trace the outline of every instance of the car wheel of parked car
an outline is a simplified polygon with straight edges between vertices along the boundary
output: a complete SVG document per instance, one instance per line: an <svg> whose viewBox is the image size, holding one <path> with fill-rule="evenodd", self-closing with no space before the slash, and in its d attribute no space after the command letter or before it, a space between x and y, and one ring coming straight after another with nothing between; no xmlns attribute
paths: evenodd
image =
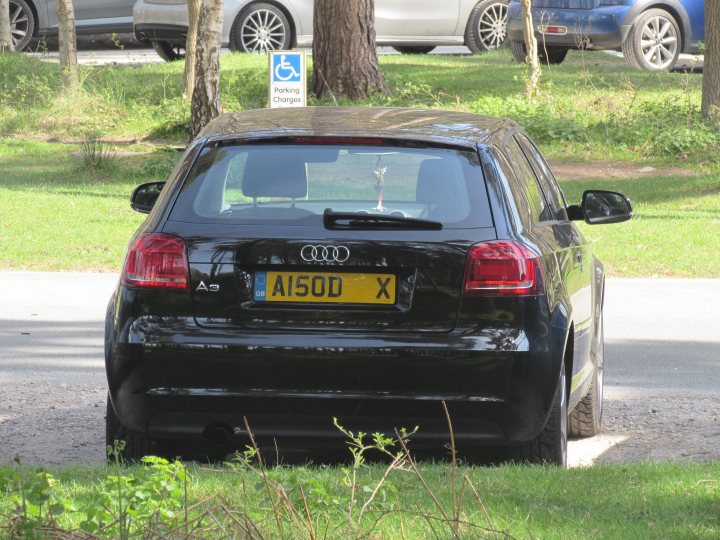
<svg viewBox="0 0 720 540"><path fill-rule="evenodd" d="M148 438L138 431L128 429L123 426L118 419L108 395L107 401L106 424L106 447L115 448L115 441L125 441L119 456L125 461L131 462L140 460L144 456L154 454L154 449L152 443ZM113 456L108 455L109 460L113 459Z"/></svg>
<svg viewBox="0 0 720 540"><path fill-rule="evenodd" d="M518 457L523 461L531 463L542 463L566 467L567 461L568 420L567 399L567 380L564 362L557 385L550 415L545 426L538 436L522 446Z"/></svg>
<svg viewBox="0 0 720 540"><path fill-rule="evenodd" d="M167 42L157 42L153 41L152 45L157 54L165 61L170 62L184 59L185 55L185 49L182 45L174 44Z"/></svg>
<svg viewBox="0 0 720 540"><path fill-rule="evenodd" d="M649 9L638 17L634 22L626 39L622 45L622 51L627 63L633 67L650 71L667 71L674 66L679 56L681 48L680 43L680 32L677 22L669 13L661 9Z"/></svg>
<svg viewBox="0 0 720 540"><path fill-rule="evenodd" d="M20 51L25 49L28 45L33 35L35 28L35 17L33 12L29 5L23 0L10 0L9 5L9 14L10 26L14 49Z"/></svg>
<svg viewBox="0 0 720 540"><path fill-rule="evenodd" d="M275 6L264 3L253 3L248 6L239 14L232 27L230 38L230 45L235 51L262 54L272 50L282 50L292 48L292 33L290 24L284 13Z"/></svg>
<svg viewBox="0 0 720 540"><path fill-rule="evenodd" d="M569 423L570 435L578 437L591 437L596 435L600 432L601 424L603 400L604 343L602 314L600 317L598 335L595 344L595 370L590 387L587 394L576 406L570 414Z"/></svg>
<svg viewBox="0 0 720 540"><path fill-rule="evenodd" d="M392 48L398 52L404 54L426 54L430 52L436 48L433 46L393 46Z"/></svg>
<svg viewBox="0 0 720 540"><path fill-rule="evenodd" d="M568 48L558 47L545 47L539 46L538 51L538 58L541 63L547 65L556 65L563 62L568 52ZM524 42L512 41L510 45L511 50L514 60L519 63L525 63L527 54L526 46Z"/></svg>
<svg viewBox="0 0 720 540"><path fill-rule="evenodd" d="M485 52L500 47L505 41L507 34L507 1L497 0L483 0L474 7L468 20L465 35L465 45L474 53Z"/></svg>

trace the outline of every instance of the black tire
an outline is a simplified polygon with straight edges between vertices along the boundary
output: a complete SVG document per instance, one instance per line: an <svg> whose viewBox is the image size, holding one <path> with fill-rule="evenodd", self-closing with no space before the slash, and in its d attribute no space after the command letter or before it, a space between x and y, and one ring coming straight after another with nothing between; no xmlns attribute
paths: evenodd
<svg viewBox="0 0 720 540"><path fill-rule="evenodd" d="M426 54L430 52L435 49L435 46L393 46L392 48L398 52L404 54Z"/></svg>
<svg viewBox="0 0 720 540"><path fill-rule="evenodd" d="M603 404L604 341L603 319L601 314L599 322L598 334L594 344L595 369L590 387L585 397L578 403L569 416L569 428L571 436L585 438L597 435L601 429Z"/></svg>
<svg viewBox="0 0 720 540"><path fill-rule="evenodd" d="M524 42L510 41L510 47L511 51L514 61L523 65L526 61L527 52Z"/></svg>
<svg viewBox="0 0 720 540"><path fill-rule="evenodd" d="M682 36L678 25L673 16L663 9L649 9L638 16L633 23L626 39L622 45L622 51L626 61L632 67L649 71L667 71L673 68L678 59L681 49ZM662 50L660 45L655 39L662 40ZM662 37L659 32L665 32ZM645 45L642 44L645 37ZM665 45L670 46L669 50ZM650 55L649 59L646 55Z"/></svg>
<svg viewBox="0 0 720 540"><path fill-rule="evenodd" d="M284 12L272 4L257 2L249 5L244 8L233 23L230 35L230 48L242 52L258 54L263 54L271 50L289 50L292 46L293 30Z"/></svg>
<svg viewBox="0 0 720 540"><path fill-rule="evenodd" d="M504 44L507 36L507 0L482 0L476 4L469 16L465 32L465 44L472 53L480 53L499 48Z"/></svg>
<svg viewBox="0 0 720 540"><path fill-rule="evenodd" d="M106 424L106 443L107 447L115 448L116 442L124 441L124 446L120 454L120 456L124 462L133 462L138 461L144 456L154 454L154 446L151 440L141 433L137 431L128 429L123 426L118 419L108 395L107 401ZM108 455L108 460L112 461L112 456Z"/></svg>
<svg viewBox="0 0 720 540"><path fill-rule="evenodd" d="M167 62L171 62L181 60L185 58L185 50L184 46L162 41L153 41L152 44L153 48L162 59Z"/></svg>
<svg viewBox="0 0 720 540"><path fill-rule="evenodd" d="M563 362L560 376L556 386L551 412L546 425L536 438L524 444L519 450L518 456L522 462L555 465L565 468L567 463L568 416L567 405L567 380L565 366Z"/></svg>
<svg viewBox="0 0 720 540"><path fill-rule="evenodd" d="M24 0L9 0L9 10L11 33L14 47L16 51L21 51L27 48L35 32L36 26L36 22L34 13L29 4Z"/></svg>
<svg viewBox="0 0 720 540"><path fill-rule="evenodd" d="M569 49L562 47L544 47L540 44L538 44L538 56L539 62L545 65L557 65L562 63L566 57ZM527 50L524 42L512 41L510 45L511 50L514 60L519 63L526 63Z"/></svg>

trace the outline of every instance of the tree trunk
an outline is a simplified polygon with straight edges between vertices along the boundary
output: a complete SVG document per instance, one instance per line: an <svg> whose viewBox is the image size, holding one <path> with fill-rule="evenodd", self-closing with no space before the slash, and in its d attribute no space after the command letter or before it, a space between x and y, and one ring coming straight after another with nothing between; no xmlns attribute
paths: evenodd
<svg viewBox="0 0 720 540"><path fill-rule="evenodd" d="M221 41L223 6L223 0L202 0L198 26L196 67L195 65L195 81L191 104L191 137L195 137L207 123L220 114L220 94L219 81L220 77L219 60Z"/></svg>
<svg viewBox="0 0 720 540"><path fill-rule="evenodd" d="M374 92L387 92L388 89L378 63L375 41L374 14L374 0L314 0L313 35L313 92L318 98L330 93L333 97L346 96L352 99L359 99L367 97Z"/></svg>
<svg viewBox="0 0 720 540"><path fill-rule="evenodd" d="M59 59L62 70L62 83L64 88L69 89L74 89L78 83L78 74L77 51L75 24L75 18L72 0L58 0Z"/></svg>
<svg viewBox="0 0 720 540"><path fill-rule="evenodd" d="M527 55L526 60L528 67L528 77L526 83L526 94L528 98L532 98L539 93L539 89L541 73L538 57L538 48L537 41L535 37L531 9L531 0L521 0L521 5L523 16L523 26Z"/></svg>
<svg viewBox="0 0 720 540"><path fill-rule="evenodd" d="M0 52L13 51L14 49L13 41L11 31L11 27L9 18L10 14L9 9L9 0L0 0Z"/></svg>
<svg viewBox="0 0 720 540"><path fill-rule="evenodd" d="M188 0L188 6L189 24L185 50L184 87L184 95L189 99L193 95L196 59L196 53L199 17L200 14L201 0Z"/></svg>
<svg viewBox="0 0 720 540"><path fill-rule="evenodd" d="M705 47L703 69L703 81L702 112L705 117L715 122L720 122L720 0L706 0L704 9L705 15Z"/></svg>

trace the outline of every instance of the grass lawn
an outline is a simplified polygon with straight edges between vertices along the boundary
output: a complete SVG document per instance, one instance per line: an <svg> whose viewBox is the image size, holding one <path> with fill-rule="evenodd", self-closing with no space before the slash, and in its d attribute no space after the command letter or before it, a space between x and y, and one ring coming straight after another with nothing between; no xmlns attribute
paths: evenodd
<svg viewBox="0 0 720 540"><path fill-rule="evenodd" d="M687 169L692 174L631 179L566 180L563 184L570 201L577 201L585 187L617 189L630 195L636 206L636 218L627 224L582 228L613 276L647 276L720 277L720 270L713 259L720 208L720 131L700 121L701 76L669 73L657 74L628 69L622 60L604 54L571 52L563 65L544 68L542 97L531 103L522 96L524 67L512 62L507 49L477 56L399 55L381 57L382 68L394 92L376 96L358 104L449 108L510 117L519 122L551 157L576 160L600 158ZM141 67L83 67L82 91L70 98L59 91L59 67L20 54L6 53L0 57L0 268L46 270L118 270L129 237L144 217L129 210L128 197L135 184L166 177L178 153L159 149L158 144L185 145L189 105L181 96L182 63L148 65ZM222 57L222 102L227 111L263 107L266 100L266 58L231 53ZM78 144L97 133L119 152L110 166L100 170L84 167ZM310 104L334 104L331 98L321 102L310 98Z"/></svg>
<svg viewBox="0 0 720 540"><path fill-rule="evenodd" d="M359 468L356 484L356 503L351 517L348 512L351 492L341 467L279 467L266 470L273 503L261 476L239 465L231 468L190 466L187 487L188 522L204 514L204 518L189 527L205 527L200 538L311 538L309 521L318 538L454 538L453 525L443 518L443 511L450 521L458 508L458 538L527 538L550 539L587 538L620 539L671 538L717 538L720 534L720 462L701 464L647 463L562 470L550 467L509 466L494 468L459 467L454 502L449 464L420 464L419 470L442 509L442 513L435 505L415 473L408 470L393 470L360 520L358 514L386 470L380 463ZM147 517L130 511L129 533L147 527L162 536L185 522L185 486L170 469L156 466L149 468L86 467L52 470L56 483L46 491L45 511L53 504L62 503L55 526L75 530L101 502L118 518L118 501L130 501L137 493L153 509ZM22 480L26 492L42 492L32 470L0 469L0 514L10 514ZM117 528L109 527L102 535L117 538ZM281 485L289 502L284 503L276 488ZM89 519L83 527L90 530L98 529ZM7 518L0 517L0 526L8 524ZM118 483L109 476L126 478ZM246 527L253 535L240 534Z"/></svg>
<svg viewBox="0 0 720 540"><path fill-rule="evenodd" d="M0 269L118 271L130 236L145 217L129 208L129 195L138 183L165 178L180 154L172 150L135 146L117 156L108 169L97 171L84 167L78 145L27 141L0 138ZM567 180L561 183L570 202L579 201L583 190L591 187L618 190L627 194L635 203L635 218L628 223L594 227L581 224L582 229L612 276L720 277L720 269L716 263L717 235L713 233L720 224L720 174L698 170L697 174L626 179Z"/></svg>
<svg viewBox="0 0 720 540"><path fill-rule="evenodd" d="M526 68L512 61L509 50L502 50L476 56L387 55L380 58L382 68L393 91L356 104L448 108L509 117L518 121L551 154L579 157L621 157L629 160L679 158L703 161L716 158L720 133L700 121L701 76L670 73L650 73L628 68L623 60L603 54L571 52L563 65L544 68L541 98L529 103L522 95ZM97 130L104 136L120 140L165 139L184 143L189 114L189 104L182 99L182 62L136 66L83 67L83 92L68 98L59 91L59 67L19 54L0 54L0 134L52 138L83 137L88 131ZM265 57L230 53L221 58L222 105L229 111L267 106L267 62ZM319 102L311 97L310 105L335 103L332 97Z"/></svg>

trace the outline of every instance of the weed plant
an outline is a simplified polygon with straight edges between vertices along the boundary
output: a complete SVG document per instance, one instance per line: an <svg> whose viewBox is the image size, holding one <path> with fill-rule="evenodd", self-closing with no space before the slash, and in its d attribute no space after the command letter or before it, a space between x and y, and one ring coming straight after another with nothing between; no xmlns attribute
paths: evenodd
<svg viewBox="0 0 720 540"><path fill-rule="evenodd" d="M80 148L82 159L83 167L92 171L102 171L110 169L115 163L116 151L107 143L101 140L98 133L94 131L90 131L85 136Z"/></svg>
<svg viewBox="0 0 720 540"><path fill-rule="evenodd" d="M66 468L50 471L24 466L17 459L14 467L0 468L0 537L90 539L231 538L254 539L481 538L604 538L624 540L638 538L717 538L720 534L717 510L720 493L720 463L643 463L570 470L538 466L471 467L457 461L453 443L446 463L417 462L410 451L412 433L399 431L392 435L354 433L335 423L346 436L352 459L342 466L269 466L254 442L225 464L189 465L156 457L145 457L140 464L127 466L120 461L121 444L109 448L111 460L105 467ZM366 461L371 452L385 456L384 463Z"/></svg>

